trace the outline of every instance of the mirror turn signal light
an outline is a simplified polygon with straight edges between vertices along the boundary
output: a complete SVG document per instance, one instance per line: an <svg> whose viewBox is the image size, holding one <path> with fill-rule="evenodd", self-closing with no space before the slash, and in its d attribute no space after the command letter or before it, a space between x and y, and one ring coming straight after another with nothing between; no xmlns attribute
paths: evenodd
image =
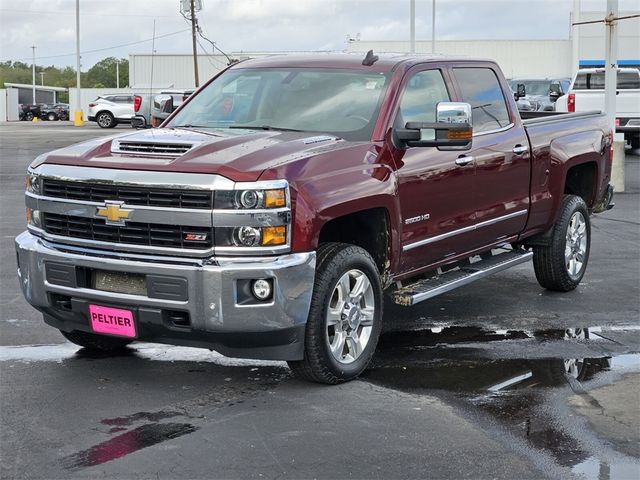
<svg viewBox="0 0 640 480"><path fill-rule="evenodd" d="M263 227L262 232L261 244L264 246L273 246L282 245L286 244L286 226L277 226L273 227Z"/></svg>
<svg viewBox="0 0 640 480"><path fill-rule="evenodd" d="M458 130L452 129L447 131L447 138L450 139L460 140L467 139L472 139L472 129L460 129Z"/></svg>

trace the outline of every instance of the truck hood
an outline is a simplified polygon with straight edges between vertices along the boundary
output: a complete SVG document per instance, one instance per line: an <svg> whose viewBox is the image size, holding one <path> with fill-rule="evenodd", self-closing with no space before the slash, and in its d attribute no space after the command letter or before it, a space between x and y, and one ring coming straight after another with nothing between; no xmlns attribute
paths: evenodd
<svg viewBox="0 0 640 480"><path fill-rule="evenodd" d="M344 149L356 144L334 136L302 132L260 131L239 129L166 129L141 130L106 138L100 138L73 145L41 156L32 165L33 169L42 163L117 169L181 172L190 173L218 174L236 181L256 181L265 170L322 153Z"/></svg>

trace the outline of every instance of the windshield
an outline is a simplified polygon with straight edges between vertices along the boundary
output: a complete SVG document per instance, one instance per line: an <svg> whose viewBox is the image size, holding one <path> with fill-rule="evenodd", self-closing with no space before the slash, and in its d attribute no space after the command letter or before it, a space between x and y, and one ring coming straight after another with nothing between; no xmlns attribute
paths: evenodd
<svg viewBox="0 0 640 480"><path fill-rule="evenodd" d="M168 127L190 126L204 128L263 128L328 133L350 140L365 141L371 137L389 75L384 73L349 70L297 68L260 69L235 69L227 71L210 84L178 112Z"/></svg>
<svg viewBox="0 0 640 480"><path fill-rule="evenodd" d="M514 92L517 91L517 84L525 84L525 91L527 95L540 96L545 96L549 95L549 91L551 82L548 80L511 80L510 83L511 88Z"/></svg>

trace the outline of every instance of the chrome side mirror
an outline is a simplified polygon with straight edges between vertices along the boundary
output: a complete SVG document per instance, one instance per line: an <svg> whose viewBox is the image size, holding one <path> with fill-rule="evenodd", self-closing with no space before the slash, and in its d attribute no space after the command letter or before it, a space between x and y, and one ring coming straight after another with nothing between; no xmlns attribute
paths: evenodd
<svg viewBox="0 0 640 480"><path fill-rule="evenodd" d="M420 122L408 122L405 127L396 130L396 137L408 147L436 147L441 150L466 150L471 148L472 140L472 110L470 104L459 102L440 102L436 108L436 122L432 123Z"/></svg>

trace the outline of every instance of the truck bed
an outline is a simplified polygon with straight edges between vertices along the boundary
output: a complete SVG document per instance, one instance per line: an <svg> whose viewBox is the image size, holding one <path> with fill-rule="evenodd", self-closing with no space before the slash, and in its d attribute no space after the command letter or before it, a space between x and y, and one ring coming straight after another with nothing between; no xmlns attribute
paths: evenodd
<svg viewBox="0 0 640 480"><path fill-rule="evenodd" d="M600 111L595 110L584 112L569 113L550 111L545 111L533 112L521 111L520 114L523 124L525 127L533 125L537 125L551 123L555 123L559 121L564 121L574 119L601 115L605 115Z"/></svg>

